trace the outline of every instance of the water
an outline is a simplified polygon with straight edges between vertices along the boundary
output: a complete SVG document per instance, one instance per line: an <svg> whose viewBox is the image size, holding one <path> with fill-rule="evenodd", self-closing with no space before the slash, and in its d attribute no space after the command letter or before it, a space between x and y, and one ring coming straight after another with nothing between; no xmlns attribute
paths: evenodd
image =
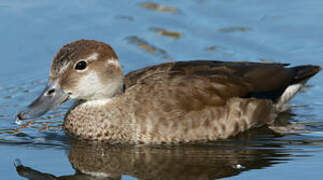
<svg viewBox="0 0 323 180"><path fill-rule="evenodd" d="M206 144L169 147L165 146L146 147L142 146L109 146L91 145L74 141L65 135L62 126L63 116L70 104L64 104L41 118L18 125L14 123L14 114L29 103L39 94L46 83L51 59L63 44L81 38L98 40L108 42L117 52L125 72L149 65L178 60L201 59L242 60L290 63L294 65L305 64L317 64L322 66L323 48L323 26L321 22L323 1L317 0L272 1L258 0L197 0L159 1L125 0L121 1L85 0L57 1L43 0L26 1L22 0L0 0L0 47L1 51L0 84L0 169L1 179L25 179L20 176L38 179L97 179L78 172L82 171L89 174L108 175L116 179L213 179L217 178L242 179L320 179L323 162L323 117L321 112L323 105L322 87L323 73L319 74L309 81L309 88L293 99L290 103L297 106L284 116L292 123L300 123L306 126L307 132L280 136L265 128L250 131L232 139ZM23 165L16 171L14 163L17 158Z"/></svg>

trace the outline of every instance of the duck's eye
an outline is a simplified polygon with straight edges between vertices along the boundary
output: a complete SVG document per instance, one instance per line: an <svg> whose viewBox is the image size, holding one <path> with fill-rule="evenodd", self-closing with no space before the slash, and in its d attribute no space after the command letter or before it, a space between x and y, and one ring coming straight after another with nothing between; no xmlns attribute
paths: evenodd
<svg viewBox="0 0 323 180"><path fill-rule="evenodd" d="M87 63L85 61L81 61L79 62L75 65L75 69L78 70L83 70L87 67Z"/></svg>

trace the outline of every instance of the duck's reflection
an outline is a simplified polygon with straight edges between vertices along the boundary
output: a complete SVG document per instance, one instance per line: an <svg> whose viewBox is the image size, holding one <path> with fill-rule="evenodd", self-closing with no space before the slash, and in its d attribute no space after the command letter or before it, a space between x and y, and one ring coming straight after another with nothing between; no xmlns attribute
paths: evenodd
<svg viewBox="0 0 323 180"><path fill-rule="evenodd" d="M238 174L243 171L268 167L273 164L286 161L290 155L286 148L282 148L280 143L275 142L273 145L271 140L261 140L261 144L256 143L260 141L249 140L250 133L238 139L230 140L204 145L159 146L128 146L95 144L91 144L86 142L74 141L71 143L72 149L67 152L68 157L73 167L76 171L75 175L57 177L49 174L43 173L21 165L16 166L18 174L31 180L38 179L64 179L69 180L76 179L80 180L109 179L120 179L125 175L134 177L140 179L195 179L213 179L233 176Z"/></svg>

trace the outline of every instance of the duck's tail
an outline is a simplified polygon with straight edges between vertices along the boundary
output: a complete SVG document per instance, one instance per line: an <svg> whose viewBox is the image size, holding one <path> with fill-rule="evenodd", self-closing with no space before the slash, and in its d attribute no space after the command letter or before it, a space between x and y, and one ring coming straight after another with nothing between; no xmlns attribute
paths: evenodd
<svg viewBox="0 0 323 180"><path fill-rule="evenodd" d="M294 73L295 74L292 80L290 85L287 87L283 93L279 98L276 104L277 110L282 111L286 110L286 108L285 104L300 90L301 90L304 85L308 79L309 79L316 74L322 69L320 66L310 65L301 65L303 66L298 66L290 68Z"/></svg>

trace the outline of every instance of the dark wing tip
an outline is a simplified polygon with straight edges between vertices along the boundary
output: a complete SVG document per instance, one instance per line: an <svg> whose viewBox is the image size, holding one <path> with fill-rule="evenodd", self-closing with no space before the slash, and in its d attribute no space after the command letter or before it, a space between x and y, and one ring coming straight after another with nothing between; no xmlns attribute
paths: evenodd
<svg viewBox="0 0 323 180"><path fill-rule="evenodd" d="M306 80L310 78L316 74L320 71L322 70L322 68L321 66L313 65L304 65L300 66L293 67L290 69L294 70L295 75L293 79L294 79L294 83L297 83Z"/></svg>

